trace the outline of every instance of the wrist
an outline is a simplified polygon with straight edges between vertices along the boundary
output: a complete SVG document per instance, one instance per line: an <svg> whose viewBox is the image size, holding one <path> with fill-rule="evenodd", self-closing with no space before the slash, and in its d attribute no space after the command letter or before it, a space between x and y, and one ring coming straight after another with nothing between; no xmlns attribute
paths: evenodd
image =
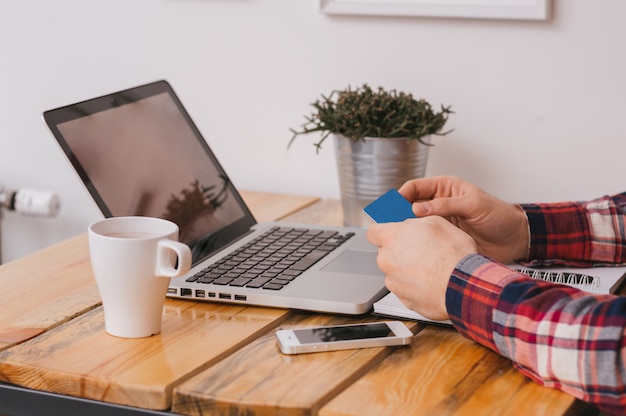
<svg viewBox="0 0 626 416"><path fill-rule="evenodd" d="M515 205L517 213L515 221L516 227L516 231L514 234L516 237L513 253L513 260L527 260L529 255L530 245L530 228L528 218L526 212L521 205Z"/></svg>

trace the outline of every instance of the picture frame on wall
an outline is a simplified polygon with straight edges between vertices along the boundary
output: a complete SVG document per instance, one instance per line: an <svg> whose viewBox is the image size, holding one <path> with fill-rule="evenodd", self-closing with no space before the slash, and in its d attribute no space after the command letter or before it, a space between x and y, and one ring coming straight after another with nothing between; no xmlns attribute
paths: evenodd
<svg viewBox="0 0 626 416"><path fill-rule="evenodd" d="M500 19L523 20L549 20L551 13L551 0L320 0L320 12L331 15L368 15L391 16L410 16L452 18Z"/></svg>

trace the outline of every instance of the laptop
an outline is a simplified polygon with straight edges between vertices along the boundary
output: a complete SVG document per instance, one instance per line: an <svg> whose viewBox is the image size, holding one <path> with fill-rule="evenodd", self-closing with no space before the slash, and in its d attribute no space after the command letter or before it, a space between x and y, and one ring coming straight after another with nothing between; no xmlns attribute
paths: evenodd
<svg viewBox="0 0 626 416"><path fill-rule="evenodd" d="M87 190L105 217L137 215L164 218L177 223L180 229L179 239L192 249L192 268L186 276L172 279L167 296L202 301L223 302L356 315L369 312L374 302L387 293L383 275L376 265L376 248L367 242L364 229L278 222L257 222L168 82L163 80L43 112L44 120Z"/></svg>

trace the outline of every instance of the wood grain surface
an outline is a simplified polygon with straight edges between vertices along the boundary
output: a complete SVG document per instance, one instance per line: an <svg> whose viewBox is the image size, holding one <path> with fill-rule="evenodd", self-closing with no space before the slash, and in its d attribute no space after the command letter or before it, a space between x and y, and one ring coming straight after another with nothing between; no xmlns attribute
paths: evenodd
<svg viewBox="0 0 626 416"><path fill-rule="evenodd" d="M31 338L68 320L100 305L100 299L92 272L89 257L87 235L83 234L40 251L0 266L0 351ZM248 191L241 191L242 197L258 221L278 220L318 201L318 197L289 195Z"/></svg>
<svg viewBox="0 0 626 416"><path fill-rule="evenodd" d="M220 360L278 325L290 313L285 309L261 308L167 299L161 333L150 337L135 339L118 338L105 333L102 307L92 310L35 338L0 353L0 380L35 389L144 408L166 410L171 405L171 389L177 384Z"/></svg>
<svg viewBox="0 0 626 416"><path fill-rule="evenodd" d="M33 254L0 266L0 306L0 380L35 389L154 409L166 409L170 406L172 386L206 367L210 363L229 353L280 322L287 315L287 310L234 306L167 300L164 310L163 329L161 335L139 340L118 339L105 333L100 299L91 269L87 236L83 234ZM319 198L254 192L242 192L243 197L258 221L277 220L316 202Z"/></svg>
<svg viewBox="0 0 626 416"><path fill-rule="evenodd" d="M262 415L276 415L280 414L299 415L314 414L330 398L336 395L395 350L409 347L380 347L294 355L283 355L276 345L274 331L271 331L175 389L172 412L195 415L205 414L216 415L247 414ZM315 326L321 326L380 320L383 318L367 316L358 318L332 315L299 312L294 314L276 329ZM406 322L407 326L414 328L418 325L414 322Z"/></svg>
<svg viewBox="0 0 626 416"><path fill-rule="evenodd" d="M282 355L276 345L274 331L279 328L362 322L383 319L372 315L356 317L171 299L166 300L162 334L142 339L121 339L106 334L100 301L90 267L86 235L82 235L0 267L0 380L35 389L115 403L187 414L234 415L476 415L569 415L580 414L585 405L562 392L542 387L521 375L507 359L459 335L454 329L407 322L415 335L411 346L361 349L298 355ZM249 192L243 193L258 221L279 220L336 225L343 224L339 200Z"/></svg>
<svg viewBox="0 0 626 416"><path fill-rule="evenodd" d="M514 369L509 360L463 337L450 327L428 326L415 336L410 348L394 351L391 355L323 407L319 416L363 415L519 415L522 408L527 415L545 415L562 414L577 403L572 397L552 389L542 387L533 382Z"/></svg>
<svg viewBox="0 0 626 416"><path fill-rule="evenodd" d="M336 199L322 199L313 205L307 206L300 210L294 212L294 213L283 218L284 221L296 222L342 226L343 224L343 215L340 201Z"/></svg>
<svg viewBox="0 0 626 416"><path fill-rule="evenodd" d="M312 205L319 201L320 197L315 197L303 195L291 195L251 191L241 191L242 197L252 212L257 222L281 220L288 216Z"/></svg>
<svg viewBox="0 0 626 416"><path fill-rule="evenodd" d="M86 235L81 235L26 257L21 258L0 266L0 309L0 351L5 349L63 323L99 305L100 299L93 277L88 252Z"/></svg>

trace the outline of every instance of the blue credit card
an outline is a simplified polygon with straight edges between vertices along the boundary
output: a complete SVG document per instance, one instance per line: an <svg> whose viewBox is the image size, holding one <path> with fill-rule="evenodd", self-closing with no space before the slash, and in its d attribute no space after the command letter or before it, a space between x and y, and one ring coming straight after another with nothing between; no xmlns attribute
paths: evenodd
<svg viewBox="0 0 626 416"><path fill-rule="evenodd" d="M416 217L413 212L411 203L406 199L395 189L391 189L364 208L364 212L377 223L397 222L401 222L407 219Z"/></svg>

